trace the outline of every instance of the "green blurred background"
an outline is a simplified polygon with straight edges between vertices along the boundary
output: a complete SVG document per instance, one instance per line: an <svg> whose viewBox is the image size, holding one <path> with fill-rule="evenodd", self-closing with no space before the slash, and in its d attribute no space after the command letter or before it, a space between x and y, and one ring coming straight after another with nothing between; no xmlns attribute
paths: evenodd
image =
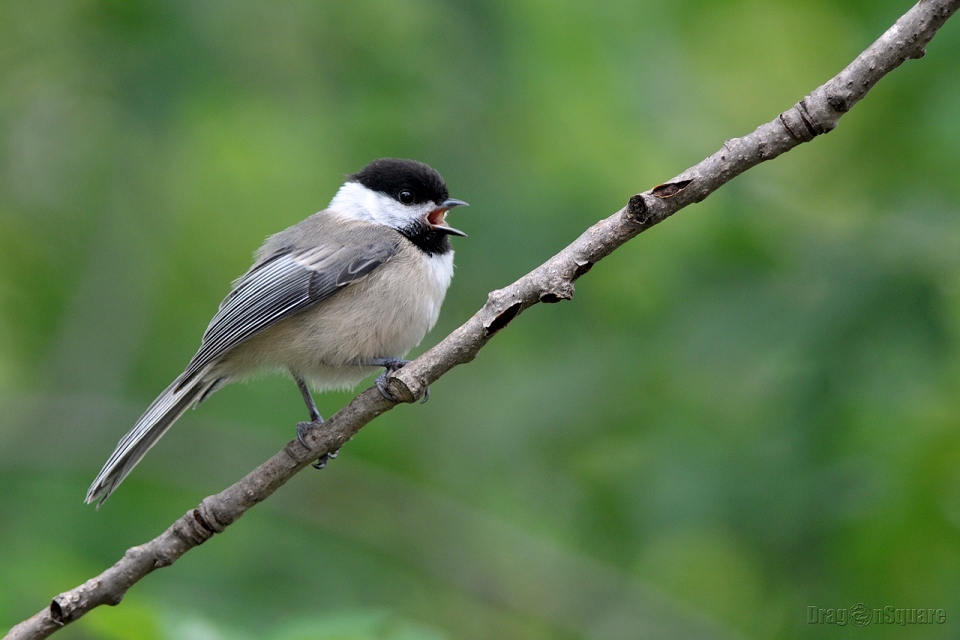
<svg viewBox="0 0 960 640"><path fill-rule="evenodd" d="M955 17L929 46L927 56L892 73L829 135L749 173L626 246L580 280L574 302L533 308L495 338L475 361L438 381L429 404L400 407L365 428L324 472L306 471L223 534L135 586L119 608L100 608L56 636L63 639L312 640L735 638L956 638L960 631L960 21ZM180 421L100 512L82 504L83 493L118 439L190 358L210 317L263 238L324 207L346 174L381 156L413 157L434 165L471 208L454 212L458 270L438 326L420 350L465 321L492 291L526 273L636 193L664 181L791 105L842 68L910 6L907 0L609 0L594 2L520 0L293 2L49 0L0 3L0 623L5 629L117 560L126 548L152 538L201 499L233 482L287 443L305 412L292 382L272 377L226 389ZM946 625L846 627L806 624L807 607L850 607L860 601L870 607L943 607ZM321 413L333 414L352 394L318 396Z"/></svg>

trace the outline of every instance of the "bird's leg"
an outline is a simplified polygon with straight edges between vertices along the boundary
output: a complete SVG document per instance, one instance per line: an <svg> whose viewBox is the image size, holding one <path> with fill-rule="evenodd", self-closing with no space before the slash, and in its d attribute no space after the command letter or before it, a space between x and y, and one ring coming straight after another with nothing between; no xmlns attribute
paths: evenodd
<svg viewBox="0 0 960 640"><path fill-rule="evenodd" d="M319 413L310 391L302 377L297 374L292 374L295 380L310 414L311 422L319 423L323 423L323 418Z"/></svg>
<svg viewBox="0 0 960 640"><path fill-rule="evenodd" d="M295 373L293 375L295 380L310 414L311 422L299 422L297 425L297 439L306 449L310 448L305 440L305 436L308 430L313 426L317 424L322 424L324 421L317 408L308 387L301 376ZM317 461L313 463L314 468L321 469L331 460L337 457L337 451L323 454Z"/></svg>
<svg viewBox="0 0 960 640"><path fill-rule="evenodd" d="M372 358L371 360L361 363L361 366L373 366L384 367L385 371L375 379L375 383L378 390L385 399L395 403L400 402L386 387L387 378L401 368L411 361L394 357L385 357L383 358ZM425 403L429 398L429 386L425 391L422 399L421 404Z"/></svg>

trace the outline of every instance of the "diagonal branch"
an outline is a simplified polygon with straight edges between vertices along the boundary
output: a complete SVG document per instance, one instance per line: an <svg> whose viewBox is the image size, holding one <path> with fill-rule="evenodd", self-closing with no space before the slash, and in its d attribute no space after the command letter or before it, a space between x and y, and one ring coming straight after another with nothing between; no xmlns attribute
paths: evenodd
<svg viewBox="0 0 960 640"><path fill-rule="evenodd" d="M471 361L485 344L521 312L539 302L552 303L573 298L574 282L596 263L629 240L688 205L702 200L740 173L833 129L845 112L854 107L881 78L908 59L923 57L927 43L960 5L960 0L921 0L840 73L769 123L764 124L748 135L726 141L720 150L665 184L633 197L624 208L586 230L580 237L542 265L505 288L490 293L486 304L469 320L428 351L396 373L388 382L390 391L404 402L413 402L425 392L426 388L455 366ZM130 587L153 570L170 565L182 555L224 529L323 454L336 451L365 425L394 406L372 387L361 393L326 423L306 434L309 450L295 440L234 485L203 500L158 537L142 545L130 548L115 565L80 586L56 596L46 608L9 631L6 640L45 638L99 605L117 605Z"/></svg>

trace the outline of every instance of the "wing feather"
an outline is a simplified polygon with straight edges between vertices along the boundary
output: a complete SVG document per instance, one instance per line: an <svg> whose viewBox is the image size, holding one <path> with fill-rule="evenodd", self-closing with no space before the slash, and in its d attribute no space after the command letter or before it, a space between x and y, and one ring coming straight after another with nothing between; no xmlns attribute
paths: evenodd
<svg viewBox="0 0 960 640"><path fill-rule="evenodd" d="M274 324L303 311L328 298L345 287L361 279L389 260L399 249L399 241L390 240L355 246L342 245L338 247L320 246L302 250L281 249L266 259L260 261L238 280L205 331L200 347L178 382L177 389L182 388L207 366L228 351Z"/></svg>

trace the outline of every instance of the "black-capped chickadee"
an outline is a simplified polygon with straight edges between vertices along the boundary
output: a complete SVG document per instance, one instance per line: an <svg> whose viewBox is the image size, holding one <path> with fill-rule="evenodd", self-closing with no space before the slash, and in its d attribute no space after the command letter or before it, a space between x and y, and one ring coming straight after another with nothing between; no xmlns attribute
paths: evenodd
<svg viewBox="0 0 960 640"><path fill-rule="evenodd" d="M350 388L380 367L387 369L376 381L381 393L391 399L385 387L386 375L407 362L399 359L420 342L436 322L453 273L453 253L448 236L466 234L445 224L447 211L467 203L449 197L444 179L428 165L411 160L379 159L349 177L326 209L267 239L256 255L254 265L236 281L203 335L201 345L184 372L161 393L119 443L88 491L85 501L103 503L155 443L189 407L195 407L223 386L265 369L290 372L301 392L313 422L322 421L306 383L317 390ZM299 438L308 423L297 426Z"/></svg>

